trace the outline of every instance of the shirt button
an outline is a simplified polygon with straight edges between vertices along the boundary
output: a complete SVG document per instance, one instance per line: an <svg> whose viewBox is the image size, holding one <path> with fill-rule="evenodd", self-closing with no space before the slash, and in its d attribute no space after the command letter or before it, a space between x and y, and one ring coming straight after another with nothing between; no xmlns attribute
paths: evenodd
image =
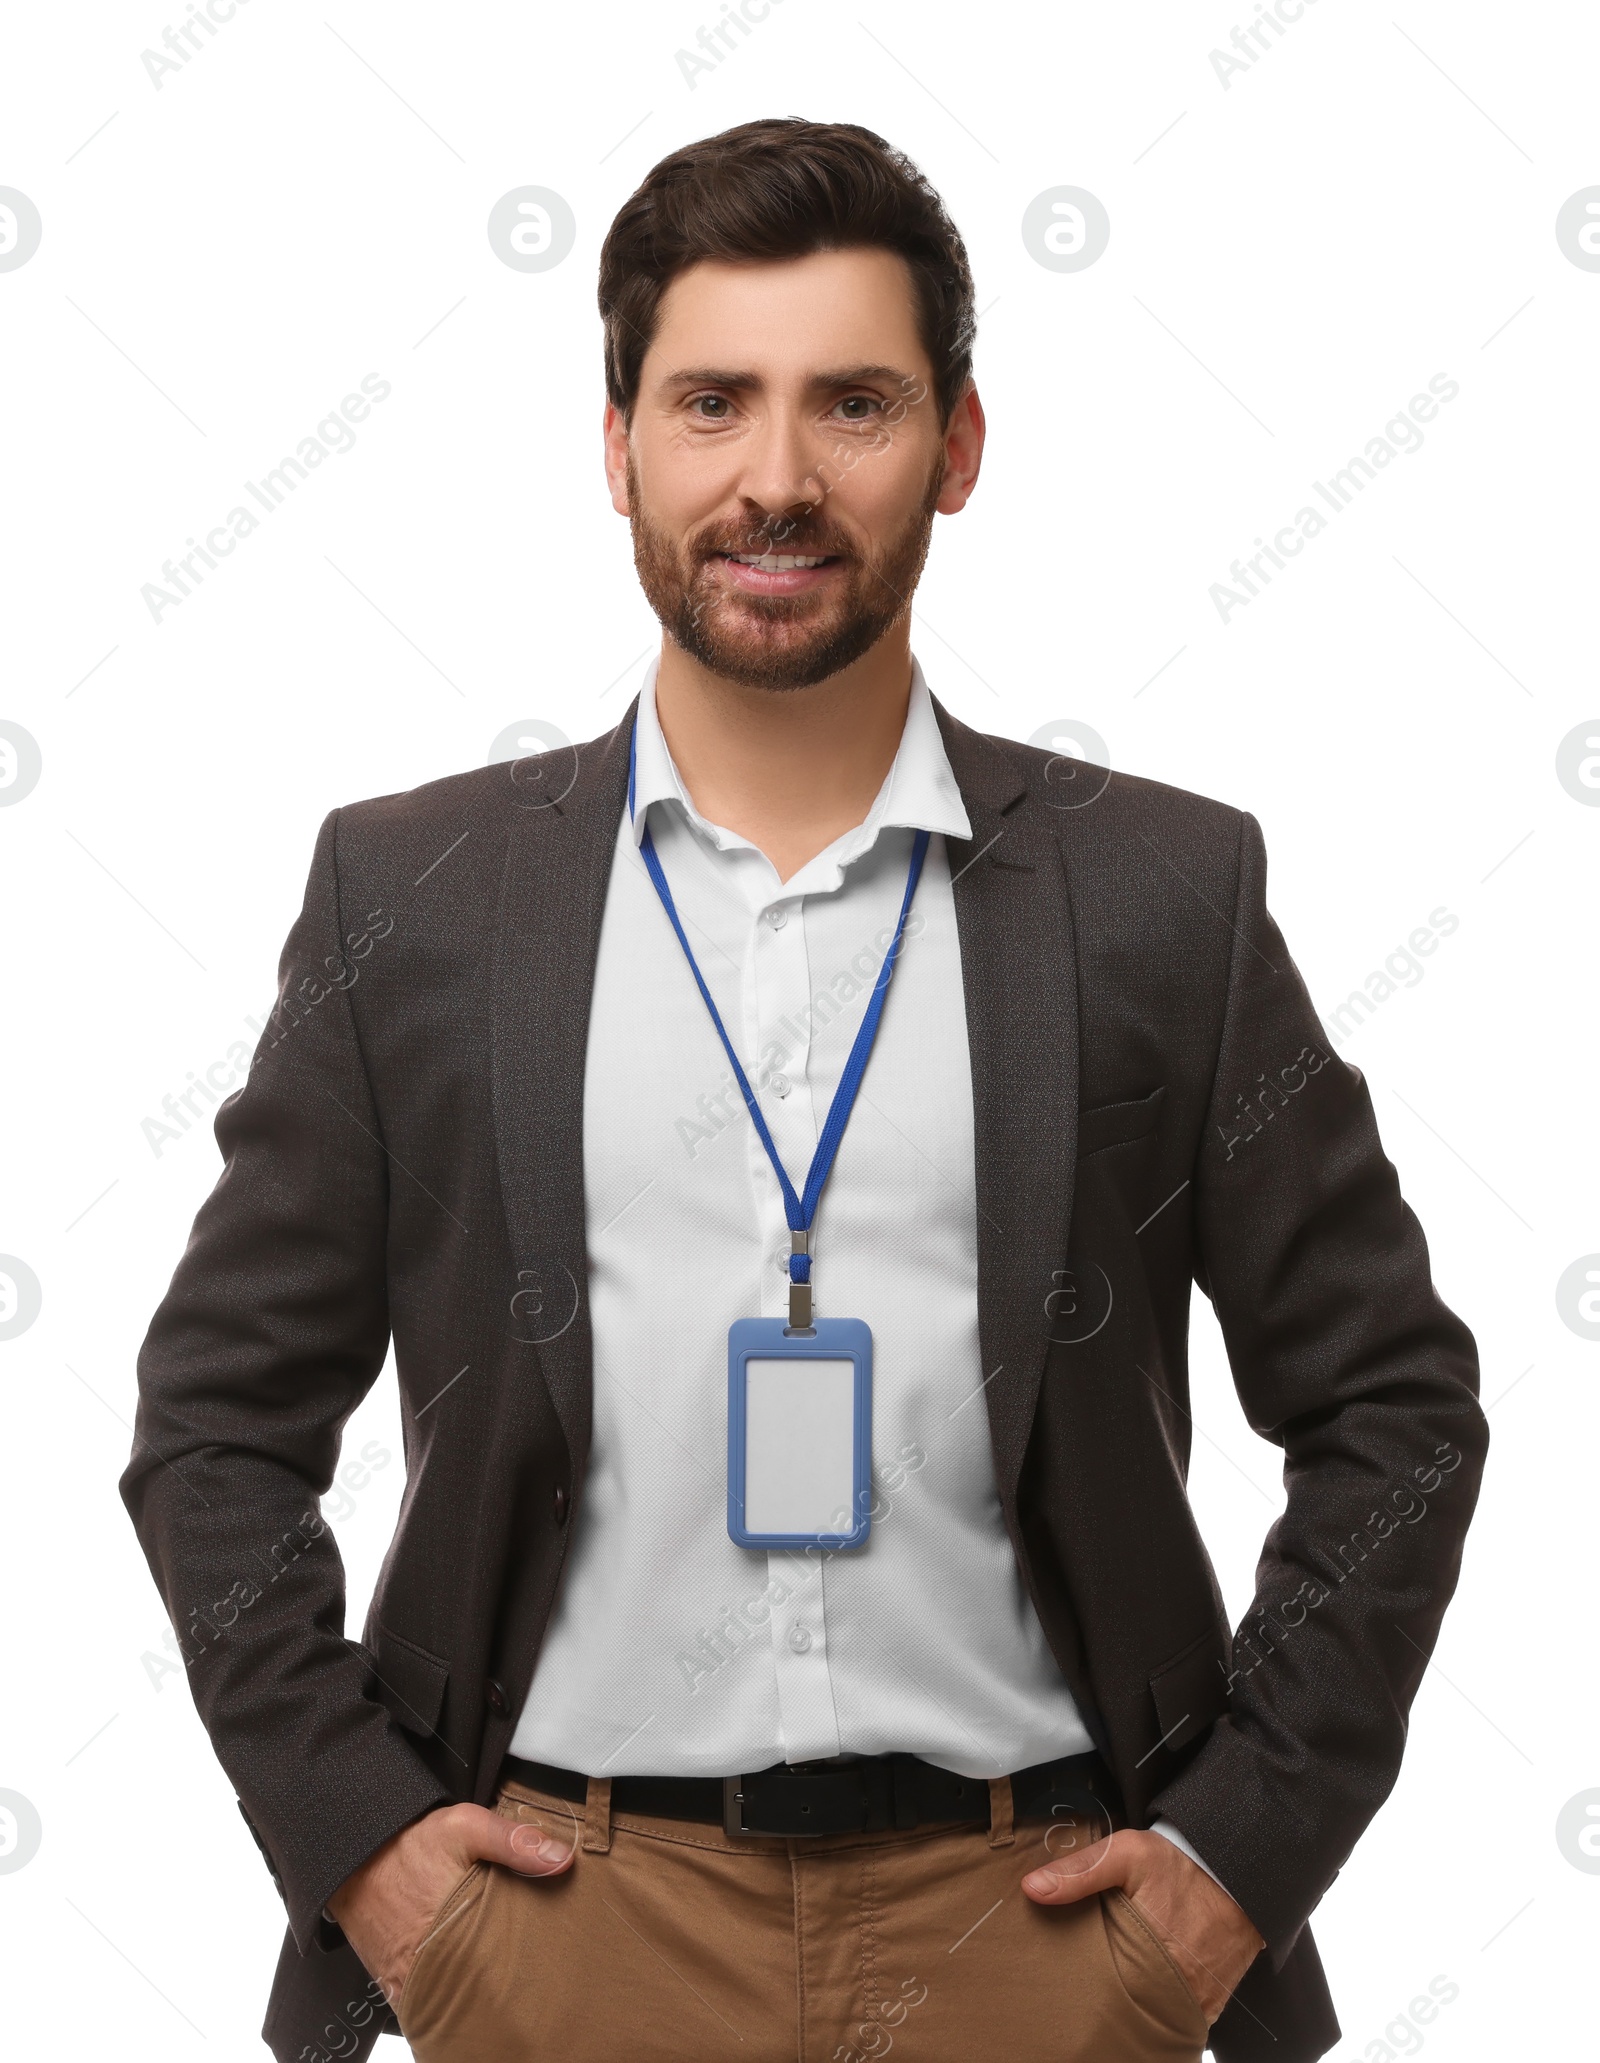
<svg viewBox="0 0 1600 2063"><path fill-rule="evenodd" d="M793 1653L802 1654L808 1652L812 1644L812 1638L808 1630L802 1625L797 1624L792 1628L788 1637L788 1643Z"/></svg>
<svg viewBox="0 0 1600 2063"><path fill-rule="evenodd" d="M788 1077L780 1073L772 1076L770 1080L770 1086L775 1094L781 1098L786 1098L790 1092L792 1085Z"/></svg>
<svg viewBox="0 0 1600 2063"><path fill-rule="evenodd" d="M767 921L774 930L782 928L787 921L787 913L782 907L775 905L768 908L764 913Z"/></svg>

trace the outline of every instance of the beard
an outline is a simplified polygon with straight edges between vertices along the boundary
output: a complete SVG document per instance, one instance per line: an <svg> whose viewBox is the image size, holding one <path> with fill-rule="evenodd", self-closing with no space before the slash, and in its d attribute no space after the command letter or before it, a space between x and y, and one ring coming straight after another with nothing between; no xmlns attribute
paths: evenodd
<svg viewBox="0 0 1600 2063"><path fill-rule="evenodd" d="M941 450L919 505L898 533L864 554L857 539L814 507L793 518L753 517L741 524L718 519L679 543L649 520L631 453L627 468L635 567L648 601L667 634L689 655L710 671L743 687L782 691L813 686L835 675L868 651L906 613L926 559L945 463ZM819 591L787 596L760 596L729 590L717 577L713 564L722 555L757 553L833 557L841 572Z"/></svg>

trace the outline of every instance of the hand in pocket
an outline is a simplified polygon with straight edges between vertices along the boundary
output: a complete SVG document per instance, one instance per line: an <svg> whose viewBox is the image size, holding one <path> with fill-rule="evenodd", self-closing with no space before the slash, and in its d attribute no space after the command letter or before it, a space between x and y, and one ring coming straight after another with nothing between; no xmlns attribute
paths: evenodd
<svg viewBox="0 0 1600 2063"><path fill-rule="evenodd" d="M514 1825L487 1807L463 1803L437 1808L394 1835L341 1885L326 1907L392 2006L397 2003L421 1947L446 1901L478 1862L497 1863L526 1876L554 1876L570 1868L577 1849L531 1825Z"/></svg>

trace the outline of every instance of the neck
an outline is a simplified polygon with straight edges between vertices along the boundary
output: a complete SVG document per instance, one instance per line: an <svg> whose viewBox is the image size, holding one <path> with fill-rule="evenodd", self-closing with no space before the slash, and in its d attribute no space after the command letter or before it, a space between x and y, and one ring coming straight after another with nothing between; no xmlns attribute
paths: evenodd
<svg viewBox="0 0 1600 2063"><path fill-rule="evenodd" d="M676 765L700 814L750 840L770 859L781 881L787 881L816 854L863 821L893 762L905 724L912 678L908 623L902 618L864 656L824 682L802 689L747 688L707 669L669 640L664 640L655 686L658 721Z"/></svg>

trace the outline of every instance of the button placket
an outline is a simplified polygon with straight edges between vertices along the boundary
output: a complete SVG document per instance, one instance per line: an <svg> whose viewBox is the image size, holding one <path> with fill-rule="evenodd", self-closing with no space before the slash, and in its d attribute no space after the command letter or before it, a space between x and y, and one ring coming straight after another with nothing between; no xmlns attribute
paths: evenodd
<svg viewBox="0 0 1600 2063"><path fill-rule="evenodd" d="M804 894L779 903L769 891L764 901L752 907L742 964L746 1063L772 1140L794 1186L802 1191L820 1131L810 1085L810 958ZM771 1648L784 1751L791 1761L837 1755L841 1745L827 1653L822 1569L815 1559L776 1551L768 1556L768 1572L792 1597L770 1614ZM761 1269L763 1315L787 1315L790 1236L781 1187L753 1124L748 1127L747 1143L762 1251L772 1256L772 1265Z"/></svg>
<svg viewBox="0 0 1600 2063"><path fill-rule="evenodd" d="M803 1188L805 1174L816 1145L817 1126L809 1092L809 1033L805 1014L809 1004L809 956L806 933L804 897L794 902L787 922L775 931L769 924L758 927L756 946L757 1011L764 1071L766 1054L773 1053L773 1068L762 1076L763 1110L796 1188Z"/></svg>
<svg viewBox="0 0 1600 2063"><path fill-rule="evenodd" d="M840 1753L841 1743L826 1650L825 1613L822 1566L811 1557L776 1551L768 1556L768 1574L793 1593L783 1606L773 1609L770 1622L774 1670L785 1755L791 1761L824 1758Z"/></svg>

